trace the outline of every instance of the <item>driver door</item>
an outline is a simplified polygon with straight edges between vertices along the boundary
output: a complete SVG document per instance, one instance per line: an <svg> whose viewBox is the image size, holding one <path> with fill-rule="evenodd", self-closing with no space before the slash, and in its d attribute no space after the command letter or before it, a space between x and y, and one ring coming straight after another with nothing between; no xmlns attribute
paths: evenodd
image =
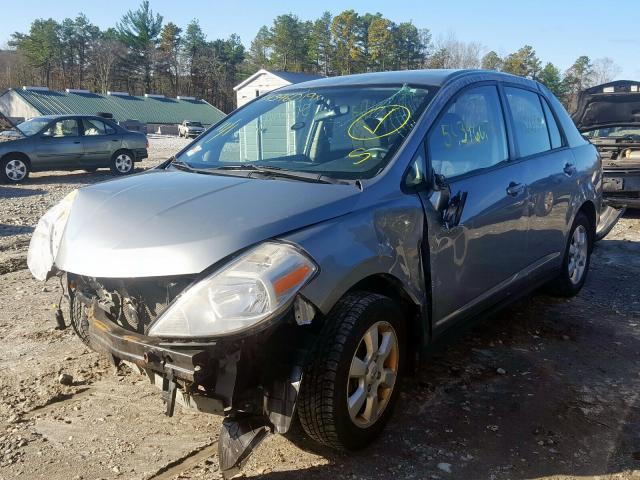
<svg viewBox="0 0 640 480"><path fill-rule="evenodd" d="M78 121L76 118L62 118L64 119L54 120L39 136L36 152L39 159L44 169L57 168L71 168L75 166L80 167L80 162L84 154L84 150L81 139Z"/></svg>
<svg viewBox="0 0 640 480"><path fill-rule="evenodd" d="M427 219L433 301L433 330L445 327L453 320L477 313L507 294L508 290L519 281L528 264L527 253L528 223L528 191L524 181L526 172L523 162L511 162L504 114L497 85L484 84L466 89L452 101L432 127L426 139L426 151L432 172L444 179L439 192L423 192L421 196ZM445 204L436 200L447 191Z"/></svg>

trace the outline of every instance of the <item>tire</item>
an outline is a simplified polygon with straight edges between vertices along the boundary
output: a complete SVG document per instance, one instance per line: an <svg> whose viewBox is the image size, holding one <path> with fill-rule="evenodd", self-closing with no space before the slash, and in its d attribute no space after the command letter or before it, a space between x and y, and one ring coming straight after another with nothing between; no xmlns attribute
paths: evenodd
<svg viewBox="0 0 640 480"><path fill-rule="evenodd" d="M571 297L576 295L582 288L586 280L590 264L590 259L594 241L594 236L593 227L584 213L580 212L576 217L570 231L560 274L556 279L549 283L547 290L552 295L564 297Z"/></svg>
<svg viewBox="0 0 640 480"><path fill-rule="evenodd" d="M3 183L18 184L24 181L29 177L30 169L30 164L28 160L21 156L16 156L10 155L0 160L0 179Z"/></svg>
<svg viewBox="0 0 640 480"><path fill-rule="evenodd" d="M70 322L73 329L76 334L82 341L85 345L90 346L89 327L88 318L86 314L86 307L75 299L73 295L70 295Z"/></svg>
<svg viewBox="0 0 640 480"><path fill-rule="evenodd" d="M602 210L600 216L600 220L596 229L595 241L599 241L606 237L625 213L625 208L615 208L610 206L606 206Z"/></svg>
<svg viewBox="0 0 640 480"><path fill-rule="evenodd" d="M126 150L119 150L114 153L112 157L111 162L110 168L113 175L121 176L131 174L134 170L134 155L130 151Z"/></svg>
<svg viewBox="0 0 640 480"><path fill-rule="evenodd" d="M320 443L339 450L356 450L366 447L378 436L391 416L394 405L398 398L404 366L406 338L404 320L401 310L391 299L381 295L364 292L352 292L342 298L328 315L310 361L305 370L298 399L298 414L302 427L309 436ZM386 344L386 355L372 356L376 349L369 349L372 338L369 332L378 332L379 345ZM378 409L371 409L375 406L371 399L378 398ZM354 407L350 413L348 400L353 401ZM369 343L364 339L366 333ZM372 411L378 414L369 415Z"/></svg>

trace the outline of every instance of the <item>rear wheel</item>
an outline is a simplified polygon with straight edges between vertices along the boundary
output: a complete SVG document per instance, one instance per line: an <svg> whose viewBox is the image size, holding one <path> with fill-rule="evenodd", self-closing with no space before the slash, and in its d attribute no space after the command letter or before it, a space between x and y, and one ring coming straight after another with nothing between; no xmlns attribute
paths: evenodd
<svg viewBox="0 0 640 480"><path fill-rule="evenodd" d="M576 217L571 228L560 275L553 281L548 286L549 293L559 296L570 297L575 295L580 291L586 280L589 268L594 239L593 228L585 214L580 212Z"/></svg>
<svg viewBox="0 0 640 480"><path fill-rule="evenodd" d="M134 163L133 154L126 150L121 150L114 153L112 157L111 164L111 172L115 175L126 175L132 173L134 168Z"/></svg>
<svg viewBox="0 0 640 480"><path fill-rule="evenodd" d="M0 161L0 178L3 182L16 184L20 183L28 178L30 170L28 160L19 156L10 156Z"/></svg>
<svg viewBox="0 0 640 480"><path fill-rule="evenodd" d="M400 309L393 301L385 296L363 292L354 292L345 296L330 313L315 350L314 357L305 371L298 401L298 412L301 423L307 434L318 442L337 449L345 450L360 449L370 444L381 431L391 415L394 403L397 399L400 381L403 371L406 345L404 320Z"/></svg>

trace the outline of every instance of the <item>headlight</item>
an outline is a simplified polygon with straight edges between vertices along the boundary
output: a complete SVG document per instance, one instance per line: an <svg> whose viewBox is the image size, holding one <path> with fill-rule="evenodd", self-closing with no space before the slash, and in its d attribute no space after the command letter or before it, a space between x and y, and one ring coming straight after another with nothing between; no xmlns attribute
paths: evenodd
<svg viewBox="0 0 640 480"><path fill-rule="evenodd" d="M77 189L70 193L61 201L48 210L39 220L31 239L27 256L27 264L33 276L37 279L42 281L46 280L49 273L54 263L74 198L77 194Z"/></svg>
<svg viewBox="0 0 640 480"><path fill-rule="evenodd" d="M149 335L168 338L206 337L226 335L238 332L254 326L280 312L303 286L307 283L317 270L315 263L303 253L291 245L273 242L266 242L250 250L221 269L186 290L159 318L149 331Z"/></svg>

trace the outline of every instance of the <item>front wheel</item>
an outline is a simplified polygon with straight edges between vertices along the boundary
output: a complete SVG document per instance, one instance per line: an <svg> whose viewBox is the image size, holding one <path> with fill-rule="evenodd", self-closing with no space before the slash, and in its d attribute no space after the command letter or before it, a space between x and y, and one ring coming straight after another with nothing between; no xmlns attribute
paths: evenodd
<svg viewBox="0 0 640 480"><path fill-rule="evenodd" d="M568 297L574 296L580 291L586 280L590 264L590 260L594 239L593 228L585 214L580 212L576 217L571 228L560 275L553 281L548 286L549 293L559 296Z"/></svg>
<svg viewBox="0 0 640 480"><path fill-rule="evenodd" d="M75 333L86 345L90 346L89 327L89 323L86 308L87 307L80 302L72 295L70 295L70 323Z"/></svg>
<svg viewBox="0 0 640 480"><path fill-rule="evenodd" d="M126 175L133 172L134 164L133 155L128 151L123 150L115 152L112 158L110 168L112 173L115 175Z"/></svg>
<svg viewBox="0 0 640 480"><path fill-rule="evenodd" d="M312 358L304 373L298 401L298 414L302 425L307 434L318 442L340 450L351 450L363 448L372 442L381 431L388 420L398 396L399 385L403 370L406 344L404 319L400 309L389 297L365 292L353 292L341 299L328 316Z"/></svg>
<svg viewBox="0 0 640 480"><path fill-rule="evenodd" d="M20 156L14 156L3 159L0 163L0 180L4 181L5 183L16 184L20 183L28 178L30 170L29 167L29 162Z"/></svg>

